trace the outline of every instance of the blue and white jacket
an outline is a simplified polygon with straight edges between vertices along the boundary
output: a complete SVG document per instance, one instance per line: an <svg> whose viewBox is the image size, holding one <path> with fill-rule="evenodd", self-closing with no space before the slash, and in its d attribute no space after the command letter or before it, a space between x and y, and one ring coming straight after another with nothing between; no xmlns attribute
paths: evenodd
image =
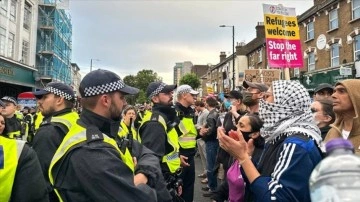
<svg viewBox="0 0 360 202"><path fill-rule="evenodd" d="M264 151L257 167L261 175L250 184L250 188L255 200L261 202L273 201L300 202L310 202L309 181L311 173L315 167L322 159L322 154L315 141L302 133L298 133L290 136L282 136L274 142L266 144Z"/></svg>

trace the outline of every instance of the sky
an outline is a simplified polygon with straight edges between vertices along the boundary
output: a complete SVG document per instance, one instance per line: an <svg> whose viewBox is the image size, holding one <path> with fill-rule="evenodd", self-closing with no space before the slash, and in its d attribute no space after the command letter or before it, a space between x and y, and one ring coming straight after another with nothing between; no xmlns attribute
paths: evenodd
<svg viewBox="0 0 360 202"><path fill-rule="evenodd" d="M220 52L224 51L228 55L232 53L232 27L218 27L222 25L235 26L235 43L240 42L249 43L256 35L255 27L257 23L263 21L263 12L262 7L263 3L276 5L281 4L286 7L295 7L297 16L301 14L313 5L313 0L288 0L282 1L266 0L199 0L195 1L189 0L70 0L69 10L73 27L72 62L77 63L83 76L90 71L90 63L93 58L92 69L107 69L115 72L122 78L130 74L134 75L142 69L152 69L168 84L173 83L173 68L177 62L191 61L195 65L218 64Z"/></svg>

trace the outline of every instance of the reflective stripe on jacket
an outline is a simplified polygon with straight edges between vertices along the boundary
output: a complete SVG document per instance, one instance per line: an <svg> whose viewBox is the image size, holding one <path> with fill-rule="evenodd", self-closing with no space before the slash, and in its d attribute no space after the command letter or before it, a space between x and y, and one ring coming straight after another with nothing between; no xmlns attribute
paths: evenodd
<svg viewBox="0 0 360 202"><path fill-rule="evenodd" d="M53 187L55 184L55 180L53 174L53 169L55 165L63 159L64 159L66 155L70 153L70 151L76 148L81 147L81 144L86 143L87 139L87 135L86 133L87 129L77 124L72 126L70 130L65 137L55 153L50 164L48 173L50 181ZM103 139L102 141L111 145L119 152L120 157L125 164L134 172L135 166L131 155L128 149L126 149L125 154L121 152L115 140L102 133ZM55 186L54 189L60 201L64 201L63 200ZM92 136L100 136L97 134L92 134ZM100 139L99 137L92 139Z"/></svg>
<svg viewBox="0 0 360 202"><path fill-rule="evenodd" d="M179 129L181 133L179 137L179 141L180 147L184 149L188 149L195 148L196 146L196 141L197 131L195 125L193 121L193 118L189 117L183 117L181 120L179 125L178 126Z"/></svg>
<svg viewBox="0 0 360 202"><path fill-rule="evenodd" d="M153 116L153 113L149 111L145 115L141 124L140 128L148 121L158 121L164 128L164 129L167 133L167 141L172 147L172 151L164 155L161 162L167 165L171 173L176 173L176 172L180 167L179 148L179 144L178 135L174 127L169 130L171 131L167 131L168 128L165 120L161 115L155 116Z"/></svg>
<svg viewBox="0 0 360 202"><path fill-rule="evenodd" d="M74 112L70 112L59 116L55 116L51 117L51 118L50 122L55 123L60 123L66 126L68 130L74 125L76 125L76 121L80 118L79 117L78 113Z"/></svg>

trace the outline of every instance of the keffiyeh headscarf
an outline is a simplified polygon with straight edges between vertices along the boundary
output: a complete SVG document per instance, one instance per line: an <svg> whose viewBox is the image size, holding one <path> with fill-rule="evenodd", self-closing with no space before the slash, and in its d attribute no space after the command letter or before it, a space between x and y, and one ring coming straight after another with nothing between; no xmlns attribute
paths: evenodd
<svg viewBox="0 0 360 202"><path fill-rule="evenodd" d="M264 122L263 128L260 131L261 136L265 139L266 142L273 142L283 135L287 135L288 136L300 132L314 139L319 145L321 140L320 131L318 127L314 123L310 108L311 100L309 94L304 86L301 85L298 81L284 80L272 81L272 90L274 98L274 103L269 103L262 100L260 101L259 116Z"/></svg>

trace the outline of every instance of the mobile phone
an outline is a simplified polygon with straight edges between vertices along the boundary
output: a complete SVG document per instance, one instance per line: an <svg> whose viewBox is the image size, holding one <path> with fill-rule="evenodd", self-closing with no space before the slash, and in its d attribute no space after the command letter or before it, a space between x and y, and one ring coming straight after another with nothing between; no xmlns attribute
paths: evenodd
<svg viewBox="0 0 360 202"><path fill-rule="evenodd" d="M229 132L229 137L230 137L235 140L238 141L239 141L239 137L238 136L237 131L232 130L230 131Z"/></svg>

